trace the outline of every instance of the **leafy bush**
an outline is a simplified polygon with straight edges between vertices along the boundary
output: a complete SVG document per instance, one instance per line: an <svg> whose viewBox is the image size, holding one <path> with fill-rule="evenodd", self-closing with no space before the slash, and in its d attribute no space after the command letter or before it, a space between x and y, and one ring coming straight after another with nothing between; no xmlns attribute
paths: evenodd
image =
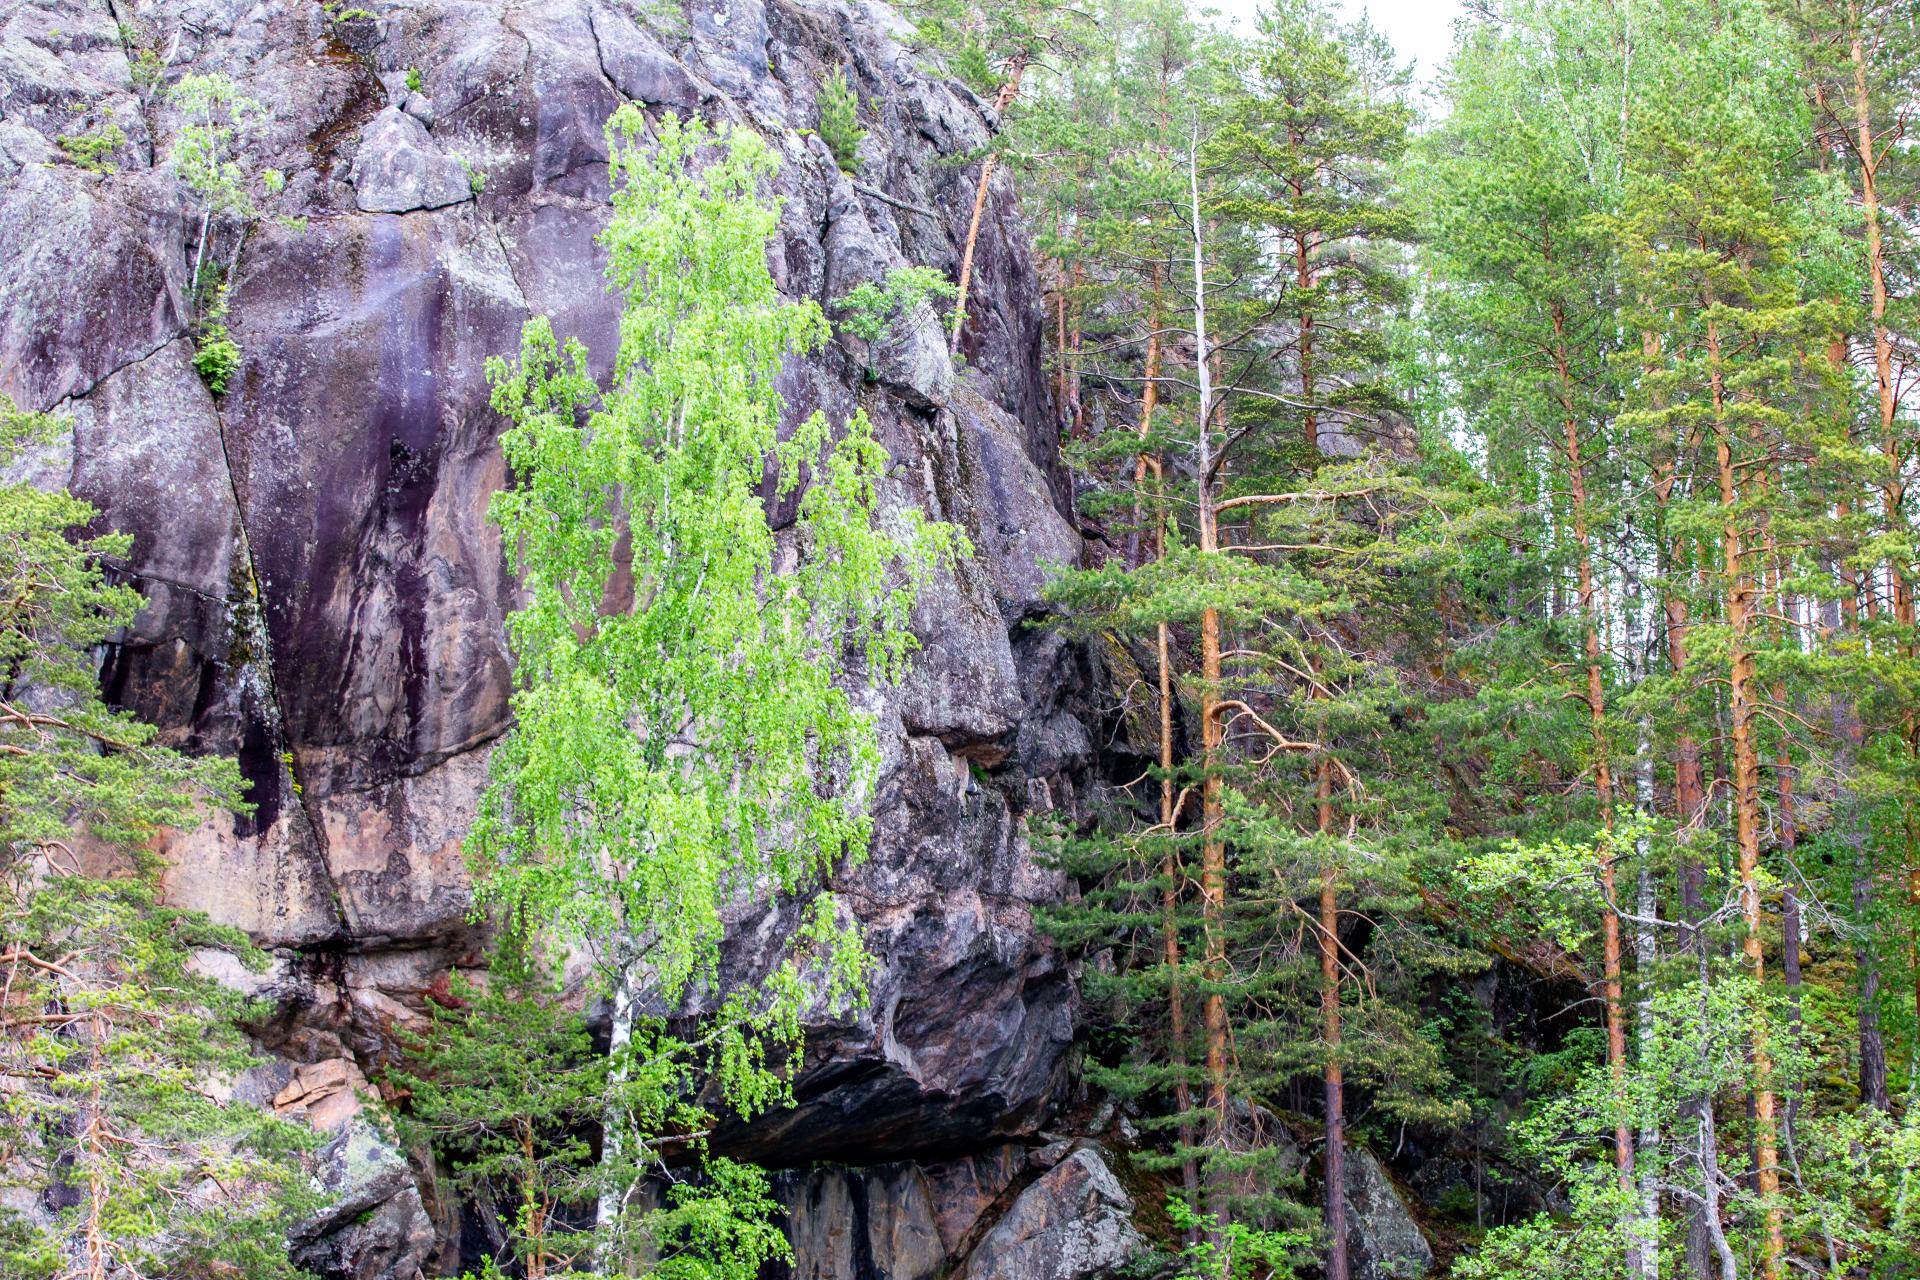
<svg viewBox="0 0 1920 1280"><path fill-rule="evenodd" d="M215 323L206 326L196 345L193 363L211 393L216 396L224 394L231 376L238 368L243 353L224 324Z"/></svg>
<svg viewBox="0 0 1920 1280"><path fill-rule="evenodd" d="M924 303L953 300L958 290L939 270L926 267L905 267L890 270L882 283L864 282L835 303L835 308L841 315L841 329L866 343L869 381L875 377L872 359L876 343L897 341L903 336L902 327Z"/></svg>

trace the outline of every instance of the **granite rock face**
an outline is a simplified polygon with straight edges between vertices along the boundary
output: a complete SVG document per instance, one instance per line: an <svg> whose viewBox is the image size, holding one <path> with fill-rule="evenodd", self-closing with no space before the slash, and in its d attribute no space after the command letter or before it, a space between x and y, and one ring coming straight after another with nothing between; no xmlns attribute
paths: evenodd
<svg viewBox="0 0 1920 1280"><path fill-rule="evenodd" d="M1130 1220L1134 1205L1098 1149L1087 1147L1074 1151L1025 1190L967 1260L966 1280L1095 1280L1116 1274L1141 1247L1142 1239Z"/></svg>
<svg viewBox="0 0 1920 1280"><path fill-rule="evenodd" d="M392 0L348 21L292 0L16 0L0 18L0 392L73 422L46 467L135 539L125 573L149 604L102 667L109 696L159 724L172 744L240 758L256 809L172 837L165 850L172 899L244 928L279 958L262 991L278 1002L267 1044L295 1065L347 1060L371 1074L437 982L481 959L459 846L508 715L509 662L500 621L515 597L485 505L504 478L483 364L516 351L522 324L543 314L610 368L618 320L595 237L608 217L605 120L623 101L756 128L781 156L782 229L769 259L782 290L825 304L895 265L957 270L975 167L947 162L988 140L991 111L904 43L906 28L886 7L840 0L703 0L675 16L621 0ZM1034 1135L1058 1103L1074 1033L1077 994L1064 961L1035 931L1032 911L1064 889L1034 858L1025 819L1038 808L1083 805L1100 780L1097 657L1038 627L1046 565L1079 559L1040 356L1039 284L1007 178L996 180L978 254L962 375L929 317L866 378L863 344L846 338L784 373L790 415L868 413L895 461L888 499L964 526L978 554L936 584L914 617L924 648L909 685L877 702L885 760L873 854L835 886L865 925L880 967L868 1010L811 1026L797 1109L722 1136L721 1146L782 1166L834 1159L897 1170L844 1176L873 1191L867 1223L908 1274L953 1257L951 1186L998 1144ZM244 356L223 397L211 397L192 366L199 206L166 160L183 124L167 86L194 73L223 73L259 104L238 152L243 171L286 176L253 221L215 220L207 254L229 283L227 323ZM418 1189L351 1127L335 1162L367 1224L347 1256L316 1228L315 1266L357 1280L409 1275L426 1255ZM858 181L839 173L818 137L816 91L831 66L844 66L867 117ZM725 963L742 974L770 965L792 916L778 907L737 920ZM126 137L105 174L73 165L58 139L113 123ZM158 84L135 74L157 56Z"/></svg>
<svg viewBox="0 0 1920 1280"><path fill-rule="evenodd" d="M1348 1241L1351 1268L1357 1280L1413 1280L1430 1275L1436 1262L1433 1250L1380 1161L1363 1147L1349 1147L1344 1170L1349 1218Z"/></svg>

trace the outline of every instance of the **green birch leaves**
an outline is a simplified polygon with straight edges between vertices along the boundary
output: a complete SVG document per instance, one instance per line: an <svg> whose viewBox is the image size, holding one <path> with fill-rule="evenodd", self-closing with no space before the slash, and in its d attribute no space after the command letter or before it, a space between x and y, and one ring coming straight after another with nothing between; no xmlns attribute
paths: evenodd
<svg viewBox="0 0 1920 1280"><path fill-rule="evenodd" d="M561 344L544 318L527 325L519 361L491 363L495 407L512 423L501 441L513 480L491 506L526 600L507 622L517 665L516 724L495 752L493 778L471 838L481 903L594 949L605 971L639 963L648 995L671 1005L714 969L729 903L811 891L843 860L864 856L872 829L868 808L880 762L873 717L849 690L898 681L913 647L906 616L928 571L959 553L964 539L912 510L883 510L880 489L888 459L863 413L835 433L817 413L780 438L784 401L775 383L787 358L819 349L830 330L818 305L780 296L766 264L781 205L760 195L778 161L758 135L665 117L650 145L641 113L625 107L608 124L615 213L604 235L610 287L626 300L612 382L597 387L578 341ZM826 928L801 931L811 951L857 965ZM799 493L794 529L775 536L766 509Z"/></svg>

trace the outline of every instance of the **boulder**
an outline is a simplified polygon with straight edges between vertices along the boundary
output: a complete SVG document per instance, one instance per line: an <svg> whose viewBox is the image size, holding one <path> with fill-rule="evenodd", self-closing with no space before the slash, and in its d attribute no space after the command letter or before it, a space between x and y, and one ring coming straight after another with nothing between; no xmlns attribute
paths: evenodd
<svg viewBox="0 0 1920 1280"><path fill-rule="evenodd" d="M472 181L464 164L441 153L422 120L397 105L386 108L363 130L350 176L358 209L367 212L398 213L439 208L470 199ZM431 115L431 102L413 108Z"/></svg>
<svg viewBox="0 0 1920 1280"><path fill-rule="evenodd" d="M1097 1148L1083 1147L1053 1167L1019 1195L1007 1213L980 1242L967 1260L964 1280L1091 1280L1116 1274L1139 1252L1143 1240L1131 1220L1133 1204Z"/></svg>
<svg viewBox="0 0 1920 1280"><path fill-rule="evenodd" d="M1349 1260L1354 1280L1417 1280L1430 1274L1435 1262L1433 1251L1403 1198L1376 1157L1362 1147L1350 1146L1346 1152L1345 1177L1349 1221L1348 1230Z"/></svg>
<svg viewBox="0 0 1920 1280"><path fill-rule="evenodd" d="M435 1233L406 1160L365 1117L354 1118L320 1153L318 1180L330 1199L325 1209L289 1232L294 1262L325 1280L413 1280L435 1244Z"/></svg>

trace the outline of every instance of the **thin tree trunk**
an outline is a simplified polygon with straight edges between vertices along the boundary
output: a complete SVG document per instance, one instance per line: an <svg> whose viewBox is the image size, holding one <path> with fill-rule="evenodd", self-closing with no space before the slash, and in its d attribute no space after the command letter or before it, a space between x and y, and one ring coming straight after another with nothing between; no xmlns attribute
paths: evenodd
<svg viewBox="0 0 1920 1280"><path fill-rule="evenodd" d="M1160 781L1160 821L1168 844L1162 867L1163 881L1164 958L1169 970L1169 1018L1175 1081L1175 1104L1181 1116L1178 1132L1182 1150L1182 1184L1189 1206L1199 1208L1199 1181L1192 1122L1192 1092L1186 1076L1186 1019L1183 988L1179 976L1181 951L1177 924L1182 872L1174 837L1178 818L1174 780L1173 713L1169 624L1161 622L1156 627L1156 646ZM1151 327L1145 361L1145 386L1138 433L1143 443L1151 437L1152 419L1158 403L1158 378L1161 366L1160 313L1161 268L1156 264L1152 274ZM1143 450L1136 458L1135 489L1140 492L1150 471L1155 481L1155 525L1153 552L1156 561L1165 555L1166 518L1161 483L1164 477L1160 459ZM1134 540L1138 540L1139 504L1136 498Z"/></svg>
<svg viewBox="0 0 1920 1280"><path fill-rule="evenodd" d="M1161 787L1161 820L1168 841L1162 869L1163 879L1164 958L1169 970L1169 1015L1175 1073L1175 1104L1181 1117L1177 1130L1182 1149L1182 1186L1189 1204L1199 1209L1199 1171L1194 1153L1195 1137L1190 1117L1194 1106L1187 1076L1186 1021L1183 987L1179 977L1181 954L1177 921L1182 871L1173 832L1177 820L1173 779L1172 704L1168 624L1161 623L1157 626L1157 649L1159 684Z"/></svg>
<svg viewBox="0 0 1920 1280"><path fill-rule="evenodd" d="M1702 1219L1720 1268L1721 1280L1738 1280L1737 1263L1727 1240L1721 1218L1720 1193L1721 1175L1718 1162L1717 1139L1711 1096L1698 1097L1695 1111L1698 1133L1696 1159L1701 1181ZM1710 995L1710 961L1706 947L1697 948L1696 961L1698 977L1698 1049L1702 1068L1709 1073L1713 1070Z"/></svg>
<svg viewBox="0 0 1920 1280"><path fill-rule="evenodd" d="M1576 549L1578 606L1584 629L1585 686L1596 793L1604 832L1613 829L1613 796L1596 582L1593 570L1586 484L1586 468L1575 410L1562 307L1556 302L1550 311L1555 344L1553 352L1563 414L1563 445L1570 489L1572 530ZM1603 973L1608 1064L1615 1104L1614 1148L1619 1186L1631 1204L1635 1189L1633 1135L1626 1104L1626 1051L1621 936L1614 857L1610 848L1602 852L1599 869L1605 901L1603 908ZM1629 1270L1638 1268L1630 1257ZM1622 1233L1631 1242L1632 1231Z"/></svg>
<svg viewBox="0 0 1920 1280"><path fill-rule="evenodd" d="M545 1216L538 1192L535 1136L531 1122L522 1116L516 1123L522 1158L527 1180L522 1190L529 1249L526 1267L526 1280L544 1280L546 1273Z"/></svg>
<svg viewBox="0 0 1920 1280"><path fill-rule="evenodd" d="M1063 264L1056 264L1056 356L1057 362L1055 379L1056 409L1060 419L1060 427L1063 434L1069 422L1067 380L1068 375L1066 302L1067 286L1066 272Z"/></svg>
<svg viewBox="0 0 1920 1280"><path fill-rule="evenodd" d="M1162 267L1156 263L1151 274L1151 302L1149 308L1149 332L1143 371L1144 386L1142 410L1137 433L1141 441L1141 449L1136 456L1133 478L1135 496L1132 506L1132 530L1129 535L1129 564L1138 568L1143 562L1140 551L1141 531L1145 521L1140 498L1150 471L1156 482L1155 503L1160 504L1164 498L1162 465L1159 458L1148 450L1153 416L1159 401L1158 381L1162 363L1161 322ZM1157 548L1163 548L1165 525L1164 509L1158 509L1155 516Z"/></svg>
<svg viewBox="0 0 1920 1280"><path fill-rule="evenodd" d="M1637 910L1638 921L1634 939L1634 956L1640 996L1636 1003L1636 1039L1643 1064L1657 1034L1653 1009L1654 971L1657 960L1658 899L1650 858L1650 842L1644 834L1635 842L1638 863ZM1659 1120L1650 1112L1643 1120L1637 1139L1640 1220L1635 1229L1629 1254L1640 1280L1659 1280L1661 1269L1658 1236L1660 1201L1659 1171L1661 1135ZM1639 722L1634 767L1636 809L1645 818L1651 818L1656 810L1651 722L1643 716ZM1635 633L1628 638L1632 652L1632 671L1636 686L1645 683L1648 651L1654 620L1643 600L1635 600L1631 616Z"/></svg>
<svg viewBox="0 0 1920 1280"><path fill-rule="evenodd" d="M600 1186L596 1206L595 1227L600 1239L595 1251L595 1267L604 1274L617 1274L622 1261L615 1229L622 1214L629 1187L615 1172L626 1156L626 1134L620 1109L610 1101L604 1110ZM634 996L631 964L623 964L613 995L609 1050L614 1066L609 1078L611 1097L627 1080L627 1067L622 1057L631 1043L634 1021Z"/></svg>
<svg viewBox="0 0 1920 1280"><path fill-rule="evenodd" d="M1317 456L1320 452L1319 415L1314 407L1313 394L1316 386L1314 368L1314 319L1311 310L1303 310L1299 318L1298 339L1300 376L1303 389L1303 402L1308 406L1304 414L1305 437L1309 449ZM1302 231L1295 239L1296 287L1302 291L1311 290L1316 282L1311 260L1310 233ZM1296 179L1290 183L1296 201L1304 201L1303 185ZM1297 135L1294 144L1299 145Z"/></svg>
<svg viewBox="0 0 1920 1280"><path fill-rule="evenodd" d="M1221 987L1226 967L1225 912L1226 868L1224 840L1220 832L1223 787L1218 773L1222 760L1220 624L1217 609L1208 606L1202 616L1202 759L1203 771L1202 895L1207 989L1204 1012L1211 1145L1220 1150L1226 1145L1229 1114L1227 1077L1228 1017ZM1195 118L1188 156L1194 293L1195 366L1198 397L1196 412L1198 475L1197 483L1199 547L1202 554L1218 554L1214 514L1211 439L1213 397L1207 335L1203 224L1200 215L1197 164L1198 122ZM1210 1235L1223 1277L1232 1274L1223 1223L1217 1221Z"/></svg>
<svg viewBox="0 0 1920 1280"><path fill-rule="evenodd" d="M1330 862L1322 874L1319 903L1319 939L1323 1048L1325 1054L1324 1093L1326 1119L1325 1176L1325 1222L1328 1239L1326 1280L1349 1280L1345 1178L1344 1081L1342 1059L1342 1016L1338 948L1338 869ZM1323 839L1332 832L1332 764L1322 755L1316 767L1316 828Z"/></svg>
<svg viewBox="0 0 1920 1280"><path fill-rule="evenodd" d="M1327 1237L1326 1280L1350 1280L1345 1184L1344 1072L1341 1057L1343 1035L1338 940L1338 868L1329 861L1322 874L1319 903L1319 947L1324 1065L1323 1076L1326 1145L1324 1156L1324 1219ZM1319 416L1314 406L1317 389L1313 341L1313 315L1304 309L1299 318L1299 371L1306 444L1317 458L1320 451ZM1316 760L1316 831L1325 841L1333 829L1333 766L1323 751ZM1295 237L1295 286L1304 293L1316 285L1316 275L1311 258L1311 232L1302 232ZM1297 201L1306 198L1302 183L1297 178L1290 183ZM1321 667L1316 658L1313 665L1316 675Z"/></svg>
<svg viewBox="0 0 1920 1280"><path fill-rule="evenodd" d="M1880 152L1874 137L1863 28L1857 1L1849 0L1848 11L1859 174L1866 244L1878 427L1883 470L1880 484L1885 532L1898 539L1905 527L1904 446L1896 425L1898 398L1893 372L1890 334L1885 319L1889 297L1878 184ZM1887 563L1890 610L1896 623L1910 634L1915 624L1915 603L1908 568L1898 557L1889 556ZM1920 812L1911 796L1902 801L1908 864L1908 899L1916 917L1920 917ZM1920 1029L1920 923L1914 924L1909 937L1909 962L1913 974L1916 1027ZM1908 711L1904 725L1909 751L1920 759L1920 717ZM1920 1053L1920 1030L1916 1030L1916 1053ZM1912 646L1904 645L1908 658L1913 656Z"/></svg>
<svg viewBox="0 0 1920 1280"><path fill-rule="evenodd" d="M1746 570L1730 429L1721 370L1722 356L1718 323L1711 319L1706 324L1720 503L1723 514L1723 566L1726 615L1730 635L1729 708L1740 909L1745 927L1742 952L1756 987L1763 987L1765 972L1759 878L1758 761L1753 737L1755 664L1751 645L1752 581ZM1765 1010L1755 1008L1750 1031L1750 1055L1752 1063L1756 1186L1765 1205L1766 1228L1761 1271L1766 1280L1780 1280L1784 1263L1783 1215L1778 1201L1779 1179L1772 1058Z"/></svg>
<svg viewBox="0 0 1920 1280"><path fill-rule="evenodd" d="M1084 406L1081 394L1080 356L1082 345L1082 311L1077 305L1073 310L1073 321L1069 344L1063 352L1063 359L1066 363L1068 375L1066 383L1069 409L1067 420L1073 439L1085 439L1086 424ZM1071 273L1070 286L1076 293L1083 279L1084 268L1082 263L1076 262Z"/></svg>
<svg viewBox="0 0 1920 1280"><path fill-rule="evenodd" d="M105 1169L106 1161L103 1103L97 1088L92 1094L88 1104L80 1144L87 1154L88 1184L88 1202L83 1231L86 1280L107 1280L109 1249L105 1223L110 1206L108 1182ZM95 1027L96 1039L101 1038L97 1021Z"/></svg>
<svg viewBox="0 0 1920 1280"><path fill-rule="evenodd" d="M999 158L997 152L990 152L983 161L963 250L962 263L957 283L957 292L950 343L950 353L957 353L966 318L970 287L978 237L988 196L990 183ZM1008 78L1003 84L995 100L996 114L1003 113L1017 96L1027 62L1026 57L1018 57L1010 64Z"/></svg>
<svg viewBox="0 0 1920 1280"><path fill-rule="evenodd" d="M1891 339L1885 320L1888 296L1878 185L1879 154L1873 132L1863 37L1858 4L1849 0L1850 54L1853 67L1859 173L1865 233L1880 447L1885 465L1881 488L1887 533L1898 534L1904 521L1904 491L1901 441L1896 430L1897 398L1892 368ZM1906 568L1897 558L1888 558L1891 610L1896 622L1905 628L1914 625L1914 602Z"/></svg>

